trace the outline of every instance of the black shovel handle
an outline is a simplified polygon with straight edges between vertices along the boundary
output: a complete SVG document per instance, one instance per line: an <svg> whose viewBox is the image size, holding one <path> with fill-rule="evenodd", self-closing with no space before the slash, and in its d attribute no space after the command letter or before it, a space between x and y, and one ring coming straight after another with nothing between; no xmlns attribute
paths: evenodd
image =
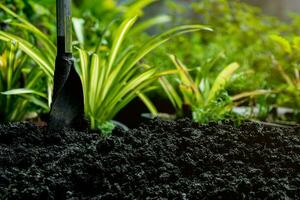
<svg viewBox="0 0 300 200"><path fill-rule="evenodd" d="M58 94L61 89L65 84L68 78L69 74L71 70L71 66L75 66L72 59L72 39L71 35L72 35L71 12L71 0L56 0L57 23L57 54L55 66L54 82L53 99L54 101Z"/></svg>
<svg viewBox="0 0 300 200"><path fill-rule="evenodd" d="M57 47L58 55L64 55L64 53L72 53L72 17L71 6L72 0L56 0L57 23Z"/></svg>

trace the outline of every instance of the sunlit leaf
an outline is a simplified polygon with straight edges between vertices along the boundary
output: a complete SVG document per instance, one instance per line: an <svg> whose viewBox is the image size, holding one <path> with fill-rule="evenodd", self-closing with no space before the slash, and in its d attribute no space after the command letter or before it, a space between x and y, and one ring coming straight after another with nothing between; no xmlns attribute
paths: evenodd
<svg viewBox="0 0 300 200"><path fill-rule="evenodd" d="M218 76L214 82L212 87L209 93L207 100L208 102L215 98L215 97L224 87L227 82L232 76L235 71L240 67L238 63L232 63L223 69L223 70Z"/></svg>

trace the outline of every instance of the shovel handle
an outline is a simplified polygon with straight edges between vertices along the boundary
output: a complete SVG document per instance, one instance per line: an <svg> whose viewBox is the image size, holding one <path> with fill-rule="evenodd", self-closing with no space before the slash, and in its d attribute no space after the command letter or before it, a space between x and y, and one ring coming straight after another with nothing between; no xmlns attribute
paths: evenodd
<svg viewBox="0 0 300 200"><path fill-rule="evenodd" d="M65 53L72 53L72 19L71 6L72 0L56 0L57 16L57 40L58 46L57 44L58 51L60 54Z"/></svg>
<svg viewBox="0 0 300 200"><path fill-rule="evenodd" d="M68 53L72 53L72 15L71 8L72 0L65 0L65 52Z"/></svg>
<svg viewBox="0 0 300 200"><path fill-rule="evenodd" d="M64 25L65 27L64 16L64 0L56 0L56 11L57 27L57 36L60 37L65 37L65 30Z"/></svg>

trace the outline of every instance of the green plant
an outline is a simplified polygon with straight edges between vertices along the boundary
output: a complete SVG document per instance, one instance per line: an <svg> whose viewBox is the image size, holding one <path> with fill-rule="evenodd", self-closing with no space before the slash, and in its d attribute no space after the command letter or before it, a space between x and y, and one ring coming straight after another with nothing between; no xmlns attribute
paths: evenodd
<svg viewBox="0 0 300 200"><path fill-rule="evenodd" d="M5 80L4 78L1 87L2 96L0 97L11 99L11 105L15 104L12 100L18 98L13 96L19 96L26 99L27 102L31 102L40 107L42 112L47 112L51 103L53 82L52 78L54 73L53 69L56 49L55 45L49 40L47 35L42 32L36 27L26 20L25 18L21 17L2 4L0 4L0 8L6 13L14 18L14 20L9 22L9 25L17 28L31 34L35 38L29 37L25 39L9 32L0 30L0 39L6 43L10 43L10 49L4 55L10 55L7 59L6 56L2 57L3 60L8 59L12 60L8 62L3 61L3 63L8 63L8 67L0 69L3 74L7 74ZM7 120L19 120L25 117L23 113L27 113L26 109L22 110L17 108L12 110L14 111L13 117L8 117ZM26 58L27 62L20 62ZM18 84L24 82L22 79L26 79L24 84ZM10 82L13 76L14 82ZM8 95L10 96L3 97L3 95ZM11 70L6 72L5 70Z"/></svg>
<svg viewBox="0 0 300 200"><path fill-rule="evenodd" d="M223 69L227 63L238 62L242 70L251 71L255 76L250 76L239 84L233 84L229 92L237 94L249 90L254 90L258 88L268 89L272 87L269 83L274 77L265 71L269 71L272 60L270 56L270 51L267 44L269 35L281 33L290 34L296 31L296 24L292 27L287 23L282 22L274 17L267 16L258 8L249 5L237 0L201 0L203 1L181 4L171 0L167 1L167 9L171 2L171 7L167 13L178 23L195 23L208 24L214 28L214 34L200 34L196 32L192 34L189 38L180 37L164 46L147 58L147 62L154 65L160 65L168 68L172 64L166 59L160 58L166 51L177 56L179 59L184 60L187 66L204 65L207 59L217 56L219 52L224 52L224 62L219 62L215 64L216 70L212 72L216 76L218 71ZM177 48L179 44L181 48Z"/></svg>
<svg viewBox="0 0 300 200"><path fill-rule="evenodd" d="M36 116L35 109L40 108L46 110L48 109L47 101L47 97L44 93L39 91L43 91L43 85L39 84L38 81L44 75L41 71L36 68L29 67L32 63L28 62L27 56L24 53L20 51L18 47L18 43L12 41L7 43L7 46L0 57L0 91L2 95L0 95L0 109L1 121L18 121L23 120L28 117ZM14 94L18 94L18 96L11 96Z"/></svg>
<svg viewBox="0 0 300 200"><path fill-rule="evenodd" d="M15 13L19 16L24 18L25 19L26 19L37 26L41 31L49 33L48 37L50 37L53 42L55 38L55 15L51 14L55 12L55 1L51 0L44 0L40 1L30 0L2 0L0 4L4 5ZM5 12L0 12L0 18L1 24L3 28L2 30L5 29L9 29L14 32L16 32L20 31L20 29L11 27L8 27L6 23L10 21L12 16Z"/></svg>
<svg viewBox="0 0 300 200"><path fill-rule="evenodd" d="M158 1L156 0L141 0L118 2L114 0L103 1L91 0L86 0L84 1L80 0L74 2L75 8L73 9L76 17L73 20L74 30L81 48L89 50L95 50L98 46L102 45L101 42L107 42L105 39L113 34L111 31L117 28L125 19L137 16L140 18L136 25L130 33L131 36L127 36L134 38L134 43L136 43L137 38L142 38L143 35L147 35L143 31L154 25L165 23L170 21L170 17L165 15L159 15L151 18L143 19L145 6L146 7ZM86 41L85 38L90 38Z"/></svg>
<svg viewBox="0 0 300 200"><path fill-rule="evenodd" d="M154 37L138 47L133 45L125 46L123 44L129 31L136 21L136 17L125 20L115 32L111 46L103 46L97 51L90 54L86 51L82 49L78 49L80 54L80 65L78 69L82 82L84 94L85 107L85 111L91 122L91 127L93 128L97 127L97 124L101 124L112 119L120 110L134 98L138 96L145 100L143 93L152 89L151 84L155 82L160 77L167 74L174 73L174 70L161 71L156 67L150 67L147 69L142 69L140 62L146 55L159 46L166 42L172 37L185 33L201 30L212 30L204 26L198 25L189 25L176 27ZM104 49L102 53L100 49Z"/></svg>
<svg viewBox="0 0 300 200"><path fill-rule="evenodd" d="M15 34L10 33L7 31L0 31L0 39L6 42L13 41L18 43L19 49L23 51L27 55L35 62L39 65L40 69L44 72L44 78L47 79L47 86L48 106L50 106L52 101L52 96L53 78L54 70L53 68L55 59L56 49L55 45L53 43L49 38L49 36L40 31L38 27L35 26L29 22L23 17L17 14L7 7L0 3L0 8L9 16L13 18L5 23L10 26L22 31L25 36L28 32L31 37L22 38ZM122 7L123 12L126 17L129 13L134 14L142 15L142 9L146 6L154 2L153 0L141 0ZM132 32L139 33L143 30L153 25L158 23L162 23L168 20L167 17L160 16L150 19L138 25ZM77 36L78 40L82 45L83 48L85 35L84 34L84 28L81 20L74 17L74 29ZM21 95L20 90L16 90L12 91L8 91L4 94ZM107 36L102 35L100 40L100 44L98 41L95 49L98 50L102 44L102 39ZM30 1L30 5L34 7L38 5L36 5ZM116 15L121 10L114 12ZM103 34L105 34L110 31L104 31ZM108 26L106 29L113 28ZM118 9L116 8L110 8L113 9Z"/></svg>
<svg viewBox="0 0 300 200"><path fill-rule="evenodd" d="M292 107L296 112L300 112L300 67L299 63L300 57L300 37L296 36L292 37L291 41L279 35L271 35L270 38L272 43L273 43L272 47L274 47L272 53L273 65L277 72L282 78L277 81L274 86L274 90L276 90L279 97L278 96L277 104L280 106L285 106Z"/></svg>
<svg viewBox="0 0 300 200"><path fill-rule="evenodd" d="M107 0L103 1L93 0L75 0L74 3L74 12L75 16L80 17L78 16L82 17L85 13L89 13L96 18L101 20L103 24L104 23L108 22L109 23L117 17L122 17L123 19L130 18L136 16L140 16L144 15L144 8L157 1L158 0L141 0L127 1L119 2L115 0Z"/></svg>
<svg viewBox="0 0 300 200"><path fill-rule="evenodd" d="M290 22L284 22L274 17L267 16L258 8L249 5L238 0L208 0L194 1L191 3L167 0L162 2L160 7L165 3L165 13L171 16L173 24L180 23L195 23L208 24L214 28L214 34L201 33L195 32L188 37L179 37L167 44L158 48L157 50L145 59L146 64L161 66L169 70L173 62L169 59L164 59L165 52L176 55L180 60L184 60L189 72L193 75L196 71L190 66L205 66L207 61L218 56L219 52L224 52L224 59L214 62L214 69L209 72L209 79L214 80L218 73L224 69L228 63L237 62L240 64L240 71L247 75L238 76L238 74L233 75L233 83L227 89L228 96L233 96L250 91L255 91L260 88L266 91L273 90L272 95L268 95L267 100L263 101L253 98L245 98L241 106L272 108L276 101L281 105L292 105L292 95L275 95L274 92L279 92L278 87L288 88L282 84L282 79L274 69L278 67L271 68L273 61L271 54L273 54L274 46L270 47L269 42L269 35L274 34L279 34L284 35L289 38L300 33L299 26L300 19L298 15L293 15ZM278 56L282 50L278 50L275 54L276 59L283 67L285 72L294 79L292 67L290 64L290 56ZM176 82L174 78L169 80L170 84L175 88ZM297 105L292 106L297 108Z"/></svg>
<svg viewBox="0 0 300 200"><path fill-rule="evenodd" d="M104 44L100 42L100 46L95 49L94 53L91 56L86 50L78 49L80 60L80 64L77 70L80 74L84 90L85 108L85 112L91 121L92 129L112 119L120 109L121 109L136 96L140 96L145 102L149 106L146 96L141 93L152 89L150 85L159 77L166 74L172 73L174 71L164 71L160 72L157 68L143 70L139 62L151 51L167 41L172 37L183 33L196 31L201 29L206 30L210 30L209 28L199 25L182 26L172 29L149 40L138 48L131 45L125 48L123 43L129 30L138 18L134 17L127 20L115 31L112 42ZM0 39L7 42L12 41L18 43L20 51L22 51L37 64L47 80L48 86L48 106L51 102L53 69L55 56L55 47L45 34L40 31L33 25L23 18L19 16L0 3L0 8L17 20L9 23L10 25L21 28L33 34L38 40L39 50L30 39L23 39L18 36L4 31L0 31ZM11 90L4 93L12 95L25 95L21 90ZM28 91L26 87L22 89Z"/></svg>
<svg viewBox="0 0 300 200"><path fill-rule="evenodd" d="M267 93L269 91L259 90L248 92L244 92L240 94L232 96L229 96L225 89L228 82L239 67L238 63L233 63L224 68L215 78L209 75L213 65L219 58L213 59L204 66L193 68L195 69L188 68L176 57L170 54L170 58L174 64L178 72L176 79L178 83L178 89L181 93L178 93L176 88L169 82L167 78L161 77L159 81L162 87L176 110L178 115L185 115L183 107L188 106L190 107L195 121L205 123L209 121L223 119L231 110L234 105L234 102L238 104L238 103L246 98Z"/></svg>
<svg viewBox="0 0 300 200"><path fill-rule="evenodd" d="M105 122L101 124L97 124L97 125L96 129L101 131L101 135L103 136L107 136L111 134L113 130L116 126L115 125L112 121L108 121L106 122Z"/></svg>

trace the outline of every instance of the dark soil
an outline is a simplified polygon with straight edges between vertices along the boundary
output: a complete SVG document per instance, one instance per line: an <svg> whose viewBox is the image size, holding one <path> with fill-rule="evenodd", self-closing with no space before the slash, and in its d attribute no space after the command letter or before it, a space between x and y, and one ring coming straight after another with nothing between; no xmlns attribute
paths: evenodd
<svg viewBox="0 0 300 200"><path fill-rule="evenodd" d="M50 133L33 125L26 123L0 125L0 199L9 199L13 200L24 199L39 199L43 200L52 199L117 199L232 199L300 199L300 128L281 128L261 125L251 122L245 123L238 127L228 122L200 126L187 120L165 122L154 120L148 124L127 132L116 129L111 137L104 139L95 134L67 130L56 133Z"/></svg>

